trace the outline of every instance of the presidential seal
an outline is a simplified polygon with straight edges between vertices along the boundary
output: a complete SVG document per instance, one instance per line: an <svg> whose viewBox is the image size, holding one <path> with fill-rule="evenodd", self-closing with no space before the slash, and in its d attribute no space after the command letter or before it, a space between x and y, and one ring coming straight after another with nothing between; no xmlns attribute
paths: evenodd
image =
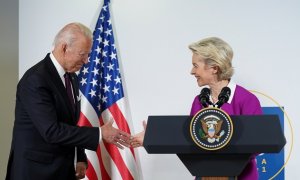
<svg viewBox="0 0 300 180"><path fill-rule="evenodd" d="M194 142L200 147L206 150L217 150L222 148L227 145L230 140L232 136L233 130L233 126L232 121L230 117L227 113L220 109L214 108L204 108L195 114L191 121L190 126L190 134Z"/></svg>

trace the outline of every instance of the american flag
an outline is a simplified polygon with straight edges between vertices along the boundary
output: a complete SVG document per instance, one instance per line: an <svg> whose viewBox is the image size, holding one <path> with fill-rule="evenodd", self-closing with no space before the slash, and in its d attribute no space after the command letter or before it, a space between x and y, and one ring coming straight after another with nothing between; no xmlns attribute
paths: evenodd
<svg viewBox="0 0 300 180"><path fill-rule="evenodd" d="M93 35L93 44L88 63L82 67L78 75L80 83L81 99L81 112L78 126L90 126L97 127L101 126L112 118L115 120L114 127L122 130L130 134L132 127L127 107L127 102L124 94L118 60L116 46L114 40L112 25L109 9L109 0L105 0L99 16ZM91 180L107 180L111 179L122 180L140 179L138 170L136 154L133 148L118 149L115 145L103 142L98 145L97 152L86 150L86 152L88 159L88 167L86 177Z"/></svg>

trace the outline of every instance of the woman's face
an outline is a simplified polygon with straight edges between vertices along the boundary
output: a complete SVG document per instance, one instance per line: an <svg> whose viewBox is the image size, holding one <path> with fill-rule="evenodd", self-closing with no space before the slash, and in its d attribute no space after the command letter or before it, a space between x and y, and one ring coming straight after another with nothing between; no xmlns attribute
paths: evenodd
<svg viewBox="0 0 300 180"><path fill-rule="evenodd" d="M202 86L211 84L213 82L217 79L217 68L212 66L207 65L204 63L204 59L200 56L194 53L193 52L192 60L192 64L193 66L191 71L191 75L195 76L195 77L197 80L198 86Z"/></svg>

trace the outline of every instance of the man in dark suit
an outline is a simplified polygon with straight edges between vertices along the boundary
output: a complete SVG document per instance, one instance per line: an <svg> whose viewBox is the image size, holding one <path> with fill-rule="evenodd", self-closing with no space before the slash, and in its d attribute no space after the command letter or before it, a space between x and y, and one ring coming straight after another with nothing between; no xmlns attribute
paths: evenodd
<svg viewBox="0 0 300 180"><path fill-rule="evenodd" d="M99 142L103 139L105 142L116 144L120 149L124 146L129 146L130 135L111 126L114 121L104 124L101 128L93 127L80 127L76 126L80 112L80 108L78 82L75 72L79 70L83 64L87 62L92 43L92 33L87 27L79 23L72 23L67 25L59 31L54 40L54 50L50 53L41 61L28 70L24 75L18 84L16 97L15 120L11 150L7 170L6 180L31 180L35 179L42 180L65 180L80 179L84 177L87 166L87 159L83 149L96 150ZM70 88L69 95L67 91L68 84ZM78 161L74 164L74 158Z"/></svg>

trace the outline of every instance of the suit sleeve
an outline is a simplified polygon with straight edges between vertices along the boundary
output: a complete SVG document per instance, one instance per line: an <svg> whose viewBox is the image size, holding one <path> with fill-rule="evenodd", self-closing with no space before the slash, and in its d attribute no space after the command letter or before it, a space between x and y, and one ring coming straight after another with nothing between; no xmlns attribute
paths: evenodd
<svg viewBox="0 0 300 180"><path fill-rule="evenodd" d="M78 146L77 151L77 162L85 162L86 164L87 165L88 165L87 161L87 157L85 153L83 148L79 148Z"/></svg>

